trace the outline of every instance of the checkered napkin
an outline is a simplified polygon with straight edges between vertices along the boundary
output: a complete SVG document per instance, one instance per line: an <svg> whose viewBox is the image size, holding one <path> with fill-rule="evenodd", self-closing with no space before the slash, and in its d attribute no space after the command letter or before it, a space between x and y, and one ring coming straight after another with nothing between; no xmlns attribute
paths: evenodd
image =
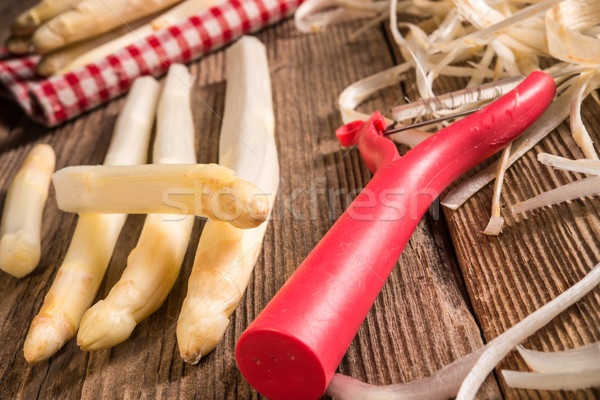
<svg viewBox="0 0 600 400"><path fill-rule="evenodd" d="M94 108L126 92L136 77L144 75L160 76L166 72L170 64L188 62L227 44L244 34L254 32L289 17L303 0L231 0L200 14L191 17L182 23L165 29L107 57L63 75L41 78L35 74L35 67L40 56L36 55L13 58L4 50L0 50L0 92L14 98L31 118L48 126L54 126Z"/></svg>

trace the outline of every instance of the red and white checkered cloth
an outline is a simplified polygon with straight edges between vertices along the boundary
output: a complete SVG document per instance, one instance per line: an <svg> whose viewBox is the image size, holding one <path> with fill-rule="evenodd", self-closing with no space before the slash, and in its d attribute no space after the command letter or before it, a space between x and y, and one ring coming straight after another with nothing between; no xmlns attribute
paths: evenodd
<svg viewBox="0 0 600 400"><path fill-rule="evenodd" d="M94 108L126 92L135 78L144 75L161 76L173 62L186 63L233 41L244 34L254 32L284 19L291 15L303 0L230 0L200 14L189 18L181 24L167 28L107 57L63 75L41 78L35 74L35 65L39 59L37 55L14 58L0 49L0 90L15 99L30 117L48 126L54 126Z"/></svg>

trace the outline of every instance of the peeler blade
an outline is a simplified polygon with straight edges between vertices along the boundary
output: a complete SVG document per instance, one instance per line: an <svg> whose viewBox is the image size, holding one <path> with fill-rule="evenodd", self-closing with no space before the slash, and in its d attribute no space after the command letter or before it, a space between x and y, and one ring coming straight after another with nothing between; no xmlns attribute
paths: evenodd
<svg viewBox="0 0 600 400"><path fill-rule="evenodd" d="M391 111L394 122L384 133L385 135L405 130L420 127L467 115L478 110L488 102L507 93L524 80L524 77L518 76L484 84L471 88L464 89L444 94L436 97L423 100L394 107ZM444 114L446 111L450 114L439 116L440 113ZM468 109L458 110L465 107ZM427 118L433 116L434 118Z"/></svg>

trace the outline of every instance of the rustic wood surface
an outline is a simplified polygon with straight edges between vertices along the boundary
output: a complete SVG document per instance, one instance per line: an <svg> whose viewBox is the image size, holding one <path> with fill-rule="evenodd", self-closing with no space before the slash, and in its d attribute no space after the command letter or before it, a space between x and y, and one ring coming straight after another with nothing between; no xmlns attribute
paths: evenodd
<svg viewBox="0 0 600 400"><path fill-rule="evenodd" d="M174 330L203 221L197 221L180 276L163 307L136 328L130 339L112 349L93 353L82 352L72 340L50 360L33 366L26 364L22 352L25 335L64 257L77 217L58 211L52 189L44 213L42 261L37 269L23 280L0 274L0 394L0 398L178 398L251 399L260 397L245 381L235 366L234 347L236 340L343 211L354 193L365 185L370 176L356 149L342 150L332 132L342 123L336 107L338 93L350 83L400 62L383 29L371 30L353 44L346 39L353 26L339 26L317 36L297 33L290 20L257 34L268 48L276 118L276 135L282 180L273 219L264 242L264 249L242 302L235 313L222 343L195 366L185 364L179 356ZM480 234L487 222L491 193L489 186L456 212L441 211L435 205L420 224L344 359L338 371L375 384L406 382L422 378L489 341L580 279L600 259L598 199L580 200L515 219L504 209L507 226L502 236L490 239ZM57 154L57 168L73 165L101 163L109 143L113 125L124 100L119 99L58 128L49 129L29 121L12 101L0 98L0 208L9 183L29 150L37 143L51 143ZM195 76L193 106L197 134L196 147L199 162L217 162L219 132L225 92L225 58L221 50L189 66ZM580 156L564 124L507 172L504 201L512 203L576 178L576 174L556 172L539 165L534 155L541 150L572 157ZM528 347L543 350L561 350L600 340L600 290L596 290L524 343ZM489 376L479 398L585 399L600 398L600 389L574 392L539 392L508 389L498 373ZM97 299L103 298L121 275L127 255L135 245L143 223L143 216L131 216L126 223ZM7 38L10 20L35 0L27 0L15 5L7 0L0 3L0 40ZM408 88L397 87L369 101L364 109L386 111ZM585 121L597 142L600 122L597 105L590 101L584 104ZM498 367L527 370L522 360L513 352ZM464 82L442 79L438 92L459 88Z"/></svg>

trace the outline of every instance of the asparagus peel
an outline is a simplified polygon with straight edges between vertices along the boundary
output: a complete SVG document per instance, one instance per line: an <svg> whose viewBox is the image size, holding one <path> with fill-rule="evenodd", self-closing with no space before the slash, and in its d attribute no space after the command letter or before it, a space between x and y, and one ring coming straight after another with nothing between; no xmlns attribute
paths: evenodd
<svg viewBox="0 0 600 400"><path fill-rule="evenodd" d="M83 314L93 302L111 257L116 242L126 218L126 214L105 215L86 213L80 215L72 240L64 260L38 314L33 320L24 344L24 356L29 363L37 363L50 357L74 336ZM159 89L158 84L153 78L145 77L135 80L124 107L117 121L111 144L105 159L105 164L137 164L145 162L148 143L152 127Z"/></svg>
<svg viewBox="0 0 600 400"><path fill-rule="evenodd" d="M78 345L84 350L98 350L113 346L127 339L137 324L146 318L160 307L177 279L189 241L194 221L193 216L185 216L152 214L147 216L138 244L129 256L126 267L121 278L111 290L105 299L98 302L85 313L82 319L77 339ZM157 110L157 131L154 146L153 161L157 163L195 162L194 129L190 104L190 90L192 79L186 67L180 64L174 64L170 68Z"/></svg>
<svg viewBox="0 0 600 400"><path fill-rule="evenodd" d="M7 193L0 229L0 269L18 278L25 276L35 269L39 262L41 251L41 232L42 214L47 197L51 174L54 170L55 162L54 152L50 146L45 144L38 144L31 150L10 186Z"/></svg>
<svg viewBox="0 0 600 400"><path fill-rule="evenodd" d="M188 285L188 291L182 307L177 326L177 339L181 356L186 362L194 364L215 348L222 338L229 324L229 318L242 298L260 251L267 224L263 224L253 229L242 230L224 222L209 220L206 224L200 239ZM268 64L264 45L254 38L244 37L229 49L227 55L228 69L224 119L222 124L219 155L220 163L235 170L242 177L264 189L272 207L278 187L279 171L274 135L274 121Z"/></svg>

